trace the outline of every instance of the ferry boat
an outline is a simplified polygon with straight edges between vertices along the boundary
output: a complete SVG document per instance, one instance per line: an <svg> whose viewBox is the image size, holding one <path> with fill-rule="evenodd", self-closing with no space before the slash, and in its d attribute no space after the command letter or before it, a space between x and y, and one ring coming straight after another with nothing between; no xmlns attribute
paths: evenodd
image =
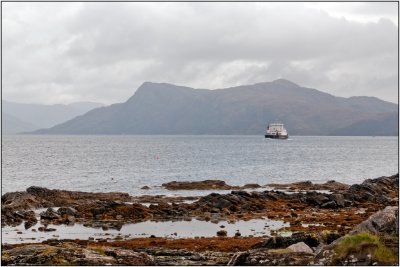
<svg viewBox="0 0 400 267"><path fill-rule="evenodd" d="M288 139L288 134L283 124L281 123L270 123L267 128L266 135L265 133L265 138L280 139Z"/></svg>

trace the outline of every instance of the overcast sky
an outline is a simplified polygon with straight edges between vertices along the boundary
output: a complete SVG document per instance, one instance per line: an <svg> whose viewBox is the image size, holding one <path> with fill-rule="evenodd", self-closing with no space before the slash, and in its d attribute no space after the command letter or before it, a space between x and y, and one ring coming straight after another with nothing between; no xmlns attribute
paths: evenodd
<svg viewBox="0 0 400 267"><path fill-rule="evenodd" d="M286 78L302 86L314 88L339 96L368 95L397 103L398 87L397 53L398 31L397 3L197 3L33 3L3 2L3 60L3 82L2 95L4 99L17 102L50 104L80 101L93 101L108 104L126 101L144 81L165 82L197 88L215 89L274 80L280 78Z"/></svg>

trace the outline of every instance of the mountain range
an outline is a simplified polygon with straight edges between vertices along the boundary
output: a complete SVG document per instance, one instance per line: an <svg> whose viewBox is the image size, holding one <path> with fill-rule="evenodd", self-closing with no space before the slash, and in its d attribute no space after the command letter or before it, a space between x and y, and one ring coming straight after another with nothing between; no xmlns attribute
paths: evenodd
<svg viewBox="0 0 400 267"><path fill-rule="evenodd" d="M36 134L211 134L240 134L263 135L268 122L281 122L285 124L290 135L398 135L398 105L372 97L359 96L350 98L338 97L313 89L303 87L284 79L274 81L214 90L198 89L170 84L146 82L137 89L133 96L123 103L114 104L110 106L96 108L82 115L50 128L35 131Z"/></svg>
<svg viewBox="0 0 400 267"><path fill-rule="evenodd" d="M93 109L104 105L100 103L88 102L78 102L65 105L61 104L51 105L29 104L10 102L2 99L2 133L9 134L32 131L43 128L48 128L64 122L77 116L83 114L92 109Z"/></svg>

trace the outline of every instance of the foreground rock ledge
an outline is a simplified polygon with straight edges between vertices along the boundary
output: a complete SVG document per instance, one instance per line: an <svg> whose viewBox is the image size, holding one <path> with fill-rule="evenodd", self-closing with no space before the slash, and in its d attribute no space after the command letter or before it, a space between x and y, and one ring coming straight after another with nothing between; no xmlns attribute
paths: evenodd
<svg viewBox="0 0 400 267"><path fill-rule="evenodd" d="M281 238L219 238L179 239L145 238L111 242L98 242L79 240L51 240L38 244L2 245L2 265L304 265L398 265L398 207L386 207L352 230L351 234L330 241L326 233L319 233L309 234L297 233L291 237ZM357 240L360 236L364 239L363 243L354 243L349 245L344 241ZM385 257L381 256L378 252L378 248L385 251Z"/></svg>
<svg viewBox="0 0 400 267"><path fill-rule="evenodd" d="M34 227L36 218L33 209L45 207L49 209L41 214L41 220L49 224L78 222L87 224L102 223L107 227L121 227L124 223L155 219L165 220L179 218L186 219L195 218L207 220L211 217L230 221L266 217L291 223L287 229L293 232L292 237L278 237L262 238L242 237L230 238L224 237L172 240L156 238L150 238L105 242L61 240L51 240L38 244L2 245L2 265L64 265L68 264L87 265L175 265L249 265L344 265L367 264L392 265L398 257L398 174L388 177L380 177L330 193L307 192L290 194L277 191L251 192L235 190L228 194L219 194L213 193L197 199L192 203L183 203L181 198L168 198L157 196L144 198L131 196L124 193L91 193L49 189L38 187L29 187L26 192L5 193L2 197L2 225L18 225L25 222L25 228ZM365 245L370 254L362 254L355 246L343 245L361 238L370 242ZM385 260L374 252L377 247L388 255ZM144 200L154 203L147 207L139 203Z"/></svg>

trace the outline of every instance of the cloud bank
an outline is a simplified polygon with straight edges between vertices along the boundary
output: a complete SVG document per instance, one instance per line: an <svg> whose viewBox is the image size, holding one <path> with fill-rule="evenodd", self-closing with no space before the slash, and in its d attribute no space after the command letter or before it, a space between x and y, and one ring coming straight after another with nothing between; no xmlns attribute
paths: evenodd
<svg viewBox="0 0 400 267"><path fill-rule="evenodd" d="M96 101L108 104L125 101L144 81L165 82L200 88L214 89L286 78L303 86L315 88L339 96L369 95L397 103L398 88L397 51L398 42L397 3L357 3L351 6L344 3L320 3L315 5L304 3L29 3L7 2L3 4L3 99L31 103L68 103L76 101Z"/></svg>

